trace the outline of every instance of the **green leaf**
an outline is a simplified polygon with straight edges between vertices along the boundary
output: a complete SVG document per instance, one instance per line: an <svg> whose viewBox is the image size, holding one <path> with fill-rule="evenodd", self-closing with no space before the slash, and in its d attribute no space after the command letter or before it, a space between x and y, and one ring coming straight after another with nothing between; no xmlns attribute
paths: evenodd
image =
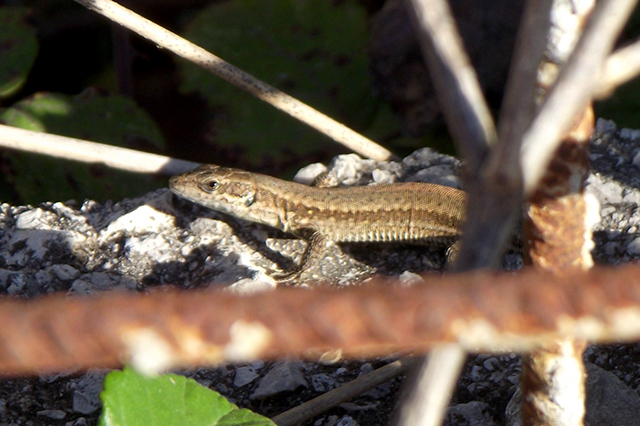
<svg viewBox="0 0 640 426"><path fill-rule="evenodd" d="M27 8L15 7L0 7L0 99L10 96L19 90L24 84L38 53L38 44L34 29L26 23L26 17L29 11Z"/></svg>
<svg viewBox="0 0 640 426"><path fill-rule="evenodd" d="M223 416L216 424L216 426L273 426L274 424L270 419L259 415L247 409L238 409L240 410L235 410Z"/></svg>
<svg viewBox="0 0 640 426"><path fill-rule="evenodd" d="M103 409L99 425L104 426L169 426L174 425L197 426L274 426L271 420L245 409L241 409L230 403L218 393L200 385L195 381L179 375L167 374L155 377L146 377L127 367L122 371L114 371L105 377L104 390L101 394Z"/></svg>
<svg viewBox="0 0 640 426"><path fill-rule="evenodd" d="M41 92L19 102L0 113L0 120L12 126L21 126L21 122L16 122L14 116L22 116L24 128L106 143L130 148L143 147L163 149L165 144L162 135L153 121L146 112L137 106L131 99L119 96L105 96L93 89L89 89L76 96L57 93Z"/></svg>
<svg viewBox="0 0 640 426"><path fill-rule="evenodd" d="M186 37L224 59L345 124L361 130L372 121L377 101L372 97L366 57L366 19L364 10L354 2L332 2L321 0L284 0L276 2L267 2L260 0L237 0L230 2L219 2L202 11L186 29ZM256 163L286 159L302 154L322 151L332 144L325 136L195 65L182 62L183 81L182 90L200 92L216 112L211 137L214 143L247 153L245 160Z"/></svg>
<svg viewBox="0 0 640 426"><path fill-rule="evenodd" d="M38 93L15 104L11 107L0 111L0 121L11 126L100 142L137 149L161 151L165 144L162 135L151 118L131 100L120 96L102 96L89 89L78 96L50 93ZM90 198L100 201L136 196L163 186L165 181L156 182L149 176L113 170L101 165L91 165L44 156L19 152L12 152L7 154L13 170L4 176L20 198L19 202L26 203Z"/></svg>

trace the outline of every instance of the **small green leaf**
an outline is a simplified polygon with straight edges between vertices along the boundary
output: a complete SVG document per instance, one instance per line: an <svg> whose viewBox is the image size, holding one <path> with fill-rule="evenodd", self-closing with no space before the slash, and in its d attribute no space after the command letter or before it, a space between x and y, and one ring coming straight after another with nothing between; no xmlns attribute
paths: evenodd
<svg viewBox="0 0 640 426"><path fill-rule="evenodd" d="M247 409L238 409L240 410L235 410L223 416L216 424L216 426L274 426L274 423L268 418L259 415Z"/></svg>
<svg viewBox="0 0 640 426"><path fill-rule="evenodd" d="M179 375L169 374L153 377L145 377L128 367L121 371L114 371L105 377L104 390L101 394L103 410L100 420L100 426L166 426L174 425L199 426L275 426L271 420L245 409L241 409L230 403L218 393L200 385L195 381Z"/></svg>
<svg viewBox="0 0 640 426"><path fill-rule="evenodd" d="M15 7L0 7L0 98L8 97L18 91L24 84L38 53L38 44L34 29L28 25L25 19L29 11L27 8Z"/></svg>

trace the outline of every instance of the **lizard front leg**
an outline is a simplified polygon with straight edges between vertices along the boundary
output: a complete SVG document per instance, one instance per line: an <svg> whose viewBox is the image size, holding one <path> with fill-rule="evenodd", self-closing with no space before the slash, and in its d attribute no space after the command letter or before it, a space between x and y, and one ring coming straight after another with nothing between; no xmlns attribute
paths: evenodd
<svg viewBox="0 0 640 426"><path fill-rule="evenodd" d="M276 279L278 285L297 285L297 282L304 273L309 270L317 264L319 260L323 258L325 253L330 242L323 234L313 229L303 229L295 232L296 235L299 236L307 241L307 246L303 254L299 265L283 273L273 275L273 278Z"/></svg>

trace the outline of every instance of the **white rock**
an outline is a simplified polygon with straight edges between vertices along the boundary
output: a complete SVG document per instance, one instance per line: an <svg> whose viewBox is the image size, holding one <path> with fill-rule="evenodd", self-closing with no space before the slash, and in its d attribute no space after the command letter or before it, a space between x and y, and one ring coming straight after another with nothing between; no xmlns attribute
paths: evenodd
<svg viewBox="0 0 640 426"><path fill-rule="evenodd" d="M622 200L622 187L614 182L610 181L605 181L599 174L591 174L587 180L587 192L591 193L597 198L601 205L615 203L620 203Z"/></svg>
<svg viewBox="0 0 640 426"><path fill-rule="evenodd" d="M321 163L314 163L300 169L296 174L293 179L296 182L308 185L310 185L313 183L317 176L327 171L327 167Z"/></svg>
<svg viewBox="0 0 640 426"><path fill-rule="evenodd" d="M101 234L101 238L111 234L120 232L129 233L137 232L140 233L155 233L162 232L164 229L173 227L174 217L163 212L159 211L148 205L143 205L128 213L123 215L111 222L107 228Z"/></svg>

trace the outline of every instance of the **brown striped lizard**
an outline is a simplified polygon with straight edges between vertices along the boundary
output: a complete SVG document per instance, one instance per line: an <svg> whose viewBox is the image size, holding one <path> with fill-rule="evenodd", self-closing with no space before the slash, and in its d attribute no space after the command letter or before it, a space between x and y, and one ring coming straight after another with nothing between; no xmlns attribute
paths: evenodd
<svg viewBox="0 0 640 426"><path fill-rule="evenodd" d="M328 242L345 243L374 242L399 242L411 244L433 244L450 247L458 239L465 212L466 195L463 191L450 187L428 183L411 182L350 187L328 187L310 186L265 175L214 165L203 165L192 171L172 177L169 184L172 192L193 202L241 219L270 226L305 239L308 243L299 266L277 278L282 283L291 283L323 257Z"/></svg>

